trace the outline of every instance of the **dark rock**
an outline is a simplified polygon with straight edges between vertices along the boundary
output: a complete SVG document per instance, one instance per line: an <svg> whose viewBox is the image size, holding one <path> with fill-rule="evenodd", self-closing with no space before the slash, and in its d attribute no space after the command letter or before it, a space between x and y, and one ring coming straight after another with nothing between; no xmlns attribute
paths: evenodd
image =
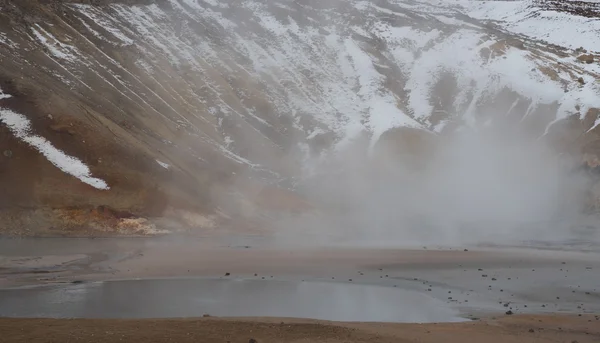
<svg viewBox="0 0 600 343"><path fill-rule="evenodd" d="M533 329L529 329L529 333L533 333L536 331Z"/></svg>
<svg viewBox="0 0 600 343"><path fill-rule="evenodd" d="M594 61L594 55L590 54L583 54L579 56L578 55L577 60L578 60L583 63L592 64Z"/></svg>
<svg viewBox="0 0 600 343"><path fill-rule="evenodd" d="M513 313L510 309L509 311L506 311L505 314L508 315L513 315Z"/></svg>
<svg viewBox="0 0 600 343"><path fill-rule="evenodd" d="M258 343L257 340L253 339L254 338L250 338L248 342L249 343Z"/></svg>
<svg viewBox="0 0 600 343"><path fill-rule="evenodd" d="M230 273L228 272L224 274L226 275L224 276L230 276Z"/></svg>

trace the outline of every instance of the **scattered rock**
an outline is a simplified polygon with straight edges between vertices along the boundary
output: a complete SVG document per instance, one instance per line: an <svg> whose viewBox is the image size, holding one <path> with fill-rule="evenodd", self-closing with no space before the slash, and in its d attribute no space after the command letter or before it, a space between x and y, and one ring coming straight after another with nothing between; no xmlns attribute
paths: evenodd
<svg viewBox="0 0 600 343"><path fill-rule="evenodd" d="M513 315L513 313L510 309L509 311L506 311L505 314L508 315Z"/></svg>
<svg viewBox="0 0 600 343"><path fill-rule="evenodd" d="M469 251L467 250L469 249L464 249L465 252Z"/></svg>
<svg viewBox="0 0 600 343"><path fill-rule="evenodd" d="M230 276L230 273L228 272L224 274L226 275L224 276Z"/></svg>
<svg viewBox="0 0 600 343"><path fill-rule="evenodd" d="M529 329L529 333L533 333L536 331L533 329Z"/></svg>
<svg viewBox="0 0 600 343"><path fill-rule="evenodd" d="M579 56L578 55L577 60L583 63L592 64L594 61L594 55L590 54L583 54Z"/></svg>
<svg viewBox="0 0 600 343"><path fill-rule="evenodd" d="M483 274L482 277L484 277L484 278L488 276L487 274Z"/></svg>
<svg viewBox="0 0 600 343"><path fill-rule="evenodd" d="M498 280L495 278L490 279L493 281L494 281Z"/></svg>
<svg viewBox="0 0 600 343"><path fill-rule="evenodd" d="M212 317L208 314L203 314L202 318L203 317L205 318Z"/></svg>
<svg viewBox="0 0 600 343"><path fill-rule="evenodd" d="M250 338L248 342L249 343L258 343L257 340L253 339L254 338Z"/></svg>
<svg viewBox="0 0 600 343"><path fill-rule="evenodd" d="M74 284L81 284L85 281L79 280L75 280L70 283Z"/></svg>

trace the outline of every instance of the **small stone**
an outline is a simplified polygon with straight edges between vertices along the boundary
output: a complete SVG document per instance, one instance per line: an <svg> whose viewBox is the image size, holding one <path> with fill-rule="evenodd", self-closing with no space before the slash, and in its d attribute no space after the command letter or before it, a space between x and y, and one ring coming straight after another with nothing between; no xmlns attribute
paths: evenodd
<svg viewBox="0 0 600 343"><path fill-rule="evenodd" d="M465 252L469 251L467 250L469 249L464 249Z"/></svg>
<svg viewBox="0 0 600 343"><path fill-rule="evenodd" d="M510 309L509 311L506 311L505 314L508 315L513 315L513 313Z"/></svg>
<svg viewBox="0 0 600 343"><path fill-rule="evenodd" d="M529 333L533 333L536 331L533 329L529 329Z"/></svg>
<svg viewBox="0 0 600 343"><path fill-rule="evenodd" d="M230 273L228 272L224 274L226 275L224 276L230 276Z"/></svg>
<svg viewBox="0 0 600 343"><path fill-rule="evenodd" d="M209 314L203 314L203 317L206 318L211 317Z"/></svg>
<svg viewBox="0 0 600 343"><path fill-rule="evenodd" d="M11 158L13 154L11 150L4 150L3 153L4 156L8 158Z"/></svg>
<svg viewBox="0 0 600 343"><path fill-rule="evenodd" d="M498 280L495 278L490 279L493 281L494 281Z"/></svg>
<svg viewBox="0 0 600 343"><path fill-rule="evenodd" d="M249 343L258 343L257 340L253 339L254 338L250 338L248 342Z"/></svg>

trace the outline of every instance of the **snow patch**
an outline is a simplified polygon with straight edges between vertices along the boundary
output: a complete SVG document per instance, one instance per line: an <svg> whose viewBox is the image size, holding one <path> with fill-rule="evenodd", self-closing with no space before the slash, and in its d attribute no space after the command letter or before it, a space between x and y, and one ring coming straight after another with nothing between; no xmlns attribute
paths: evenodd
<svg viewBox="0 0 600 343"><path fill-rule="evenodd" d="M565 47L575 48L583 47L589 50L598 50L600 46L600 21L567 13L545 10L541 7L535 6L535 2L529 1L459 1L458 3L463 7L463 11L468 15L476 19L498 21L501 26L511 32L526 35L532 38L542 40Z"/></svg>
<svg viewBox="0 0 600 343"><path fill-rule="evenodd" d="M10 94L6 94L2 92L4 91L0 88L0 100L9 98L13 97Z"/></svg>
<svg viewBox="0 0 600 343"><path fill-rule="evenodd" d="M169 168L170 170L170 165L166 163L162 162L158 160L155 161L162 167L168 170Z"/></svg>
<svg viewBox="0 0 600 343"><path fill-rule="evenodd" d="M37 39L39 41L43 44L54 57L72 62L75 62L77 59L76 55L78 50L74 47L70 45L61 42L50 33L42 28L39 24L35 24L35 27L31 27L32 32Z"/></svg>
<svg viewBox="0 0 600 343"><path fill-rule="evenodd" d="M35 148L51 162L51 163L64 172L73 176L85 183L97 189L104 190L110 189L106 182L100 179L92 177L89 167L80 160L74 157L67 155L62 151L54 147L49 141L44 138L31 133L30 121L24 116L11 110L0 108L0 122L3 122L11 131L15 136Z"/></svg>

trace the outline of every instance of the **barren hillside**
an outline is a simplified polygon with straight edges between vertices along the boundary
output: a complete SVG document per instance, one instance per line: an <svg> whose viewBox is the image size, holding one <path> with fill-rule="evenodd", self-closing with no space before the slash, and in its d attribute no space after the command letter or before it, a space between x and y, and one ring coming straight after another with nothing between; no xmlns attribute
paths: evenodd
<svg viewBox="0 0 600 343"><path fill-rule="evenodd" d="M202 233L227 230L250 232L266 230L276 215L332 210L330 200L313 189L339 172L377 165L377 173L398 162L412 169L427 168L431 155L457 132L491 130L503 137L517 136L545 143L555 156L567 157L571 169L584 165L596 167L600 153L600 45L599 4L589 1L447 1L377 0L368 1L236 0L0 0L0 232L11 234L52 235L147 234L189 230ZM322 167L350 153L354 164ZM596 195L588 191L585 208L595 207ZM345 198L361 197L357 187L352 195L342 193ZM342 205L337 197L334 212Z"/></svg>

